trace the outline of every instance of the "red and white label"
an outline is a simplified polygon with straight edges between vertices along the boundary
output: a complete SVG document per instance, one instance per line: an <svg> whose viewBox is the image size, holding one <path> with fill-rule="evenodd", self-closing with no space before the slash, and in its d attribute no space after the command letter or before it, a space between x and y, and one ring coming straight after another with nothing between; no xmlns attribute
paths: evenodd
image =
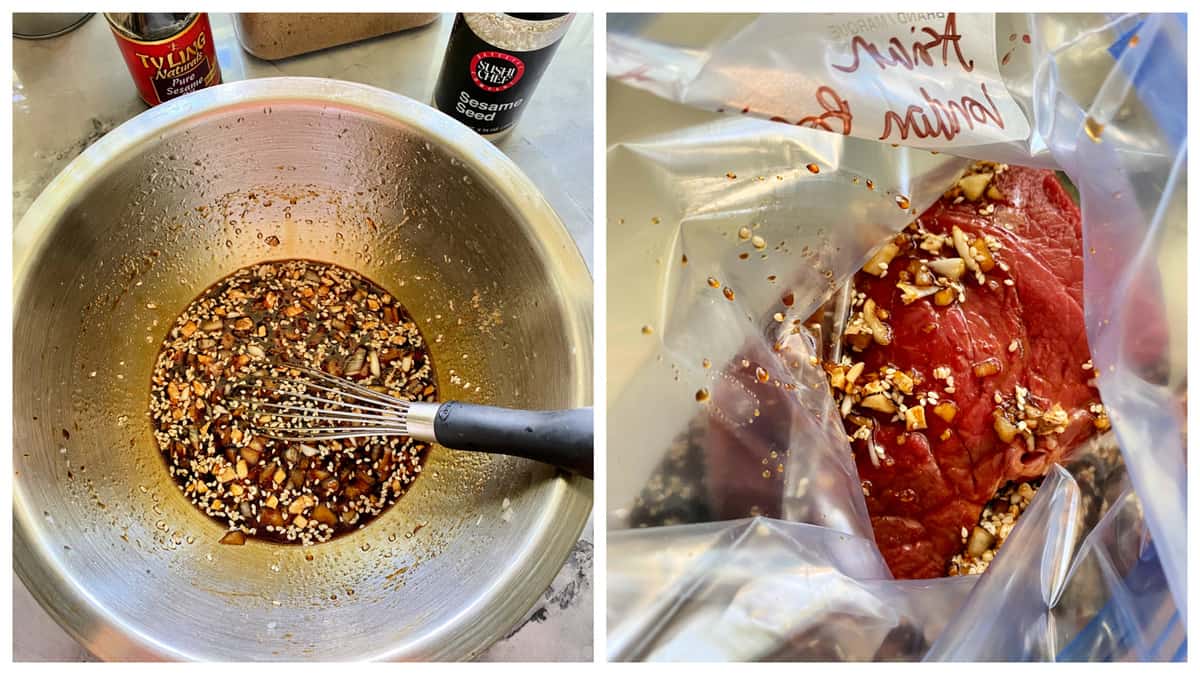
<svg viewBox="0 0 1200 675"><path fill-rule="evenodd" d="M470 75L475 85L485 91L494 93L504 91L516 85L521 79L525 72L525 65L523 61L514 55L495 51L486 51L475 54L469 63Z"/></svg>

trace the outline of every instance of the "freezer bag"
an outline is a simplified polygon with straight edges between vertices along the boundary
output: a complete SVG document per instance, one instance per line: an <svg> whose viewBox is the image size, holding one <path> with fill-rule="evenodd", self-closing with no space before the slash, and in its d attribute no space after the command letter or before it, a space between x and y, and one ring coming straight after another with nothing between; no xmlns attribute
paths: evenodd
<svg viewBox="0 0 1200 675"><path fill-rule="evenodd" d="M812 60L810 44L785 38L824 20L807 17L610 17L609 286L609 447L610 609L611 657L623 659L876 658L1177 658L1186 619L1185 345L1186 155L1184 25L1178 16L958 16L954 28L990 26L991 40L956 42L976 63L991 96L1013 102L1027 121L1027 136L1018 139L1008 106L1005 129L961 128L953 138L913 137L883 144L861 125L839 129L833 115L806 122L804 87L779 85L797 71L818 82L862 44L880 44L878 20L824 39L825 58ZM825 327L813 313L839 291L880 242L933 202L967 164L959 155L1061 168L1078 188L1083 213L1086 322L1101 392L1114 426L1105 471L1053 472L990 570L979 579L900 582L811 556L806 538L791 535L795 556L756 555L755 546L780 539L734 536L762 524L804 523L851 541L873 541L850 450L818 367ZM856 590L835 602L809 591L786 594L788 601L755 609L765 578L782 588L817 570L849 578ZM873 639L823 652L808 628L849 610L851 617L875 616ZM912 68L904 78L842 84L888 110L894 93L948 86L941 75ZM727 629L734 618L739 640L705 651L690 645ZM719 533L697 550L675 545L699 534ZM986 646L963 625L992 625ZM739 457L712 451L738 437ZM1146 316L1173 317L1149 326ZM1004 618L1029 617L1016 627Z"/></svg>

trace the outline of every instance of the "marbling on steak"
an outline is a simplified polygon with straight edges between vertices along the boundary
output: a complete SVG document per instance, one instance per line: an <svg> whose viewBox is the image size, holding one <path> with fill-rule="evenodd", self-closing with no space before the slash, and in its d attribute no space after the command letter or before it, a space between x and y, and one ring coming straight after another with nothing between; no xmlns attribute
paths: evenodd
<svg viewBox="0 0 1200 675"><path fill-rule="evenodd" d="M876 305L892 333L885 346L872 339L861 351L845 348L851 364L864 363L856 387L881 370L897 414L864 408L861 390L847 419L847 434L860 434L852 445L878 544L896 578L943 577L949 560L964 547L962 532L973 529L986 502L1008 481L1040 476L1100 427L1106 427L1097 391L1088 384L1095 374L1084 366L1090 359L1082 307L1083 267L1080 212L1050 171L1008 166L992 178L988 194L975 200L943 197L901 236L901 249L879 277L862 270L854 279L856 289ZM917 247L923 241L936 248L936 234L950 238L955 226L968 238L990 240L994 267L979 281L969 268L960 278L962 294L943 306L933 294L905 303L897 283L918 273L913 259L961 258L951 241L934 252ZM888 367L912 378L911 394L895 397L897 383L889 380ZM907 428L903 407L916 408L923 398L924 428ZM956 408L949 423L936 413L929 391L937 395L936 403L952 402ZM1006 411L998 426L995 415L998 407ZM1030 432L1011 428L1024 420ZM847 375L848 365L832 367ZM871 440L882 452L872 454ZM1007 443L1001 436L1016 432Z"/></svg>

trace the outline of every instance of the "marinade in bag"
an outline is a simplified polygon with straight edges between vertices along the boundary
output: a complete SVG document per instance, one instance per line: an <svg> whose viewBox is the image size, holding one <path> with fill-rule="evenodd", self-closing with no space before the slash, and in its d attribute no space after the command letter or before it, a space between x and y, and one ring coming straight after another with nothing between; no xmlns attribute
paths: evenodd
<svg viewBox="0 0 1200 675"><path fill-rule="evenodd" d="M609 74L654 96L610 85L609 215L609 619L611 659L717 659L1176 659L1186 653L1186 499L1183 396L1186 388L1186 206L1186 31L1182 18L1168 15L960 15L953 17L897 14L864 16L610 17ZM813 320L818 308L845 300L847 283L881 246L958 182L971 163L954 156L1063 170L1077 188L1082 216L1082 313L1095 379L1111 429L1056 462L984 574L908 581L894 579L876 542L857 464L823 368L834 326ZM1003 119L1005 125L961 123L955 134L898 137L899 124L925 95L943 102L969 95ZM938 30L939 48L915 68L878 62L894 35L912 56L910 27ZM782 327L805 328L776 351ZM890 111L900 111L888 138L879 143Z"/></svg>

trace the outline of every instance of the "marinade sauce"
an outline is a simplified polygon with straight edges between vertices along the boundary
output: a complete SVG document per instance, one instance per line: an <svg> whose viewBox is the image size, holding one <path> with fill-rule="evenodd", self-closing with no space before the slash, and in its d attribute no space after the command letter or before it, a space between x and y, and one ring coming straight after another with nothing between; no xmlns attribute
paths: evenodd
<svg viewBox="0 0 1200 675"><path fill-rule="evenodd" d="M296 442L271 439L256 433L252 410L238 399L239 387L288 376L284 363L299 363L399 398L417 401L437 400L436 380L426 341L406 309L384 289L358 273L331 264L302 260L265 262L240 269L200 294L175 320L156 359L151 385L150 414L156 442L179 489L197 508L229 529L221 543L242 544L249 537L308 546L363 527L395 503L418 477L430 445L404 436L375 437Z"/></svg>

